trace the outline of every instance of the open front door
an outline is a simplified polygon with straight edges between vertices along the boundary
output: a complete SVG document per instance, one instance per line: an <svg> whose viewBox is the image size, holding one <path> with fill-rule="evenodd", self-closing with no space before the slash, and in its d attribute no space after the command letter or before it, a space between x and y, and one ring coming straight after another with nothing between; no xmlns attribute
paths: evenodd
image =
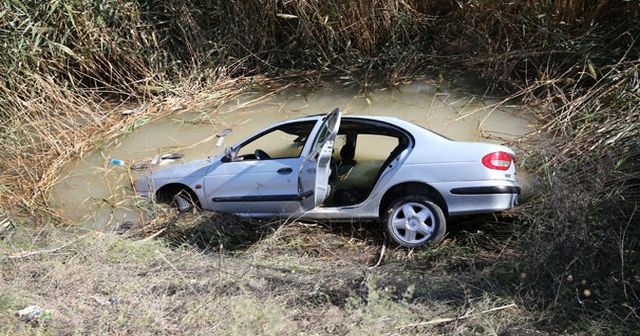
<svg viewBox="0 0 640 336"><path fill-rule="evenodd" d="M330 164L332 156L334 144L334 140L337 134L340 125L341 115L339 108L336 108L322 119L318 130L315 134L315 138L309 154L304 160L300 171L299 182L299 190L302 209L307 211L321 205L330 194L329 177L331 173Z"/></svg>

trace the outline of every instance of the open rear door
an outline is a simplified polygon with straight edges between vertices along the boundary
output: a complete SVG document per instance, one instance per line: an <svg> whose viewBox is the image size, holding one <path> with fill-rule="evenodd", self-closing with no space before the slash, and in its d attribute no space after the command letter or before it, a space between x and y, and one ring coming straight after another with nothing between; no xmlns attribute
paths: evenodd
<svg viewBox="0 0 640 336"><path fill-rule="evenodd" d="M330 194L329 177L331 173L330 164L333 152L334 142L336 136L340 125L341 115L339 108L335 108L332 112L328 113L322 120L316 135L310 152L304 160L300 171L299 180L299 190L302 208L307 211L321 205Z"/></svg>

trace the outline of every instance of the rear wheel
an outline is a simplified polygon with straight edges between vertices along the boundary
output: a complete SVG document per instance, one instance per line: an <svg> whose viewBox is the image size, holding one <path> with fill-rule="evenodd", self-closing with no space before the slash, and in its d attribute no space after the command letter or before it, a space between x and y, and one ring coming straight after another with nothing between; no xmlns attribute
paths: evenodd
<svg viewBox="0 0 640 336"><path fill-rule="evenodd" d="M396 243L402 246L414 248L423 246L429 244L436 244L443 240L446 229L446 220L442 209L435 203L427 197L416 195L408 195L400 198L396 201L387 209L384 221L384 228L387 235Z"/></svg>

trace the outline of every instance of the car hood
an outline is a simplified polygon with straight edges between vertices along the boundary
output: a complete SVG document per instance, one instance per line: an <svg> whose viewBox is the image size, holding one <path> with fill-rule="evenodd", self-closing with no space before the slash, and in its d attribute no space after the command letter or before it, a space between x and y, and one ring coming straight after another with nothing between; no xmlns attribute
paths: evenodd
<svg viewBox="0 0 640 336"><path fill-rule="evenodd" d="M155 180L162 179L177 179L187 177L204 176L208 168L213 161L214 163L213 158L205 158L207 159L202 159L179 164L163 168L153 170L149 175L149 177Z"/></svg>

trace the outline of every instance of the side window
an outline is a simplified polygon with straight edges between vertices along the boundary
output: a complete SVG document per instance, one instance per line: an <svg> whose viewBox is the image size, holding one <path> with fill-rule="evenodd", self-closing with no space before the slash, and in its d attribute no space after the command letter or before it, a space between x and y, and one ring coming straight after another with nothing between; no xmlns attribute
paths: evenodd
<svg viewBox="0 0 640 336"><path fill-rule="evenodd" d="M327 126L327 125L323 123L317 137L311 152L314 153L319 150L322 145L323 145L327 138L330 134L330 130Z"/></svg>
<svg viewBox="0 0 640 336"><path fill-rule="evenodd" d="M315 121L302 122L287 124L271 130L244 144L238 151L237 157L242 160L256 159L254 154L256 150L260 150L268 154L271 159L294 158L299 157L301 153L309 135L315 124Z"/></svg>
<svg viewBox="0 0 640 336"><path fill-rule="evenodd" d="M321 127L316 138L316 141L313 146L311 153L315 153L320 149L336 126L337 123L340 116L338 108L333 111L326 117L328 119L323 119Z"/></svg>
<svg viewBox="0 0 640 336"><path fill-rule="evenodd" d="M384 162L399 143L397 138L391 136L370 134L358 134L357 143L355 153L355 160L362 162L371 161Z"/></svg>

